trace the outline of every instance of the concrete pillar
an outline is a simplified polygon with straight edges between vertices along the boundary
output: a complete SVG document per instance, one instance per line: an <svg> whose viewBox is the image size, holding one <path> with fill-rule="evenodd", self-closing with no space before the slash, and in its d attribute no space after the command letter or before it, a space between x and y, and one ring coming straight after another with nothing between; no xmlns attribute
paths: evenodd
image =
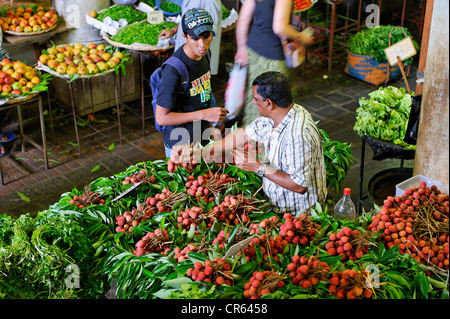
<svg viewBox="0 0 450 319"><path fill-rule="evenodd" d="M421 174L430 178L443 184L449 184L449 56L448 52L449 42L449 2L446 0L434 0L427 59L423 90L421 111L416 152L414 163L414 175Z"/></svg>

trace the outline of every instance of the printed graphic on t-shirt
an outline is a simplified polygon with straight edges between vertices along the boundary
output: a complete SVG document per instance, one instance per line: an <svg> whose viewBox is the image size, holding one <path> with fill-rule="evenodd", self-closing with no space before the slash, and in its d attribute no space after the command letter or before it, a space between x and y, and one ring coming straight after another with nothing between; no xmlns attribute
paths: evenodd
<svg viewBox="0 0 450 319"><path fill-rule="evenodd" d="M209 72L191 82L192 88L191 87L190 92L191 97L195 96L200 95L202 105L204 103L208 103L211 98L211 91L212 93L211 84L211 73L209 70Z"/></svg>

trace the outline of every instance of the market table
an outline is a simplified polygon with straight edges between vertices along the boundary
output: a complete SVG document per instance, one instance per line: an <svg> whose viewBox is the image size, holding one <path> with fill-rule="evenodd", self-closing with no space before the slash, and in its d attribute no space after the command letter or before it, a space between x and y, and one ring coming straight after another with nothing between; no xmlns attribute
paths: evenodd
<svg viewBox="0 0 450 319"><path fill-rule="evenodd" d="M42 99L41 95L38 92L36 95L29 97L31 98L20 99L16 101L11 100L4 104L0 106L0 110L5 110L10 109L16 107L17 109L19 123L20 133L22 152L25 152L25 139L34 146L43 152L44 158L45 167L47 170L49 169L46 139L44 118L43 114ZM21 108L25 104L31 104L38 107L39 113L40 124L42 140L42 146L40 145L32 139L25 135L23 128L23 122ZM4 178L3 180L2 161L0 157L0 179L1 185L5 185Z"/></svg>
<svg viewBox="0 0 450 319"><path fill-rule="evenodd" d="M154 115L146 116L145 111L145 98L144 75L144 55L149 55L157 58L157 67L161 66L164 53L165 54L170 54L171 51L173 51L174 45L170 45L166 47L159 47L148 45L127 45L117 42L110 40L109 36L104 34L103 37L104 40L111 45L131 51L136 52L139 56L139 65L140 87L141 110L140 114L131 108L125 103L124 103L120 97L120 104L127 109L136 116L141 119L142 127L142 136L145 136L145 120L154 118ZM121 81L121 76L118 80Z"/></svg>
<svg viewBox="0 0 450 319"><path fill-rule="evenodd" d="M109 137L102 132L118 126L120 144L122 144L122 138L119 97L118 97L120 89L118 87L117 75L113 68L112 69L103 73L92 76L81 76L75 80L71 80L68 78L60 75L54 71L39 64L38 68L62 79L66 82L69 88L70 97L73 121L74 121L74 126L75 134L79 157L81 160L81 148L80 141L81 139L79 135L77 121L80 121L95 131L82 137L85 138L97 134L102 134L107 137ZM103 129L99 129L92 124L86 121L80 116L77 113L77 109L74 96L79 96L75 93L78 89L77 84L81 82L83 91L83 95L87 98L88 96L86 88L86 80L91 87L90 102L94 113L93 102L91 79L101 76L104 76L111 73L114 73L114 85L116 104L117 123ZM51 105L49 99L49 108L51 114Z"/></svg>

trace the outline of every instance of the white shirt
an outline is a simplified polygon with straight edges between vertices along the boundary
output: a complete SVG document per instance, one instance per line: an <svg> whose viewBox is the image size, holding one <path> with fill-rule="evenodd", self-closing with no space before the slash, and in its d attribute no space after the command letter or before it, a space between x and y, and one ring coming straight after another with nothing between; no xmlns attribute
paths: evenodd
<svg viewBox="0 0 450 319"><path fill-rule="evenodd" d="M326 172L321 135L308 111L298 104L294 104L285 117L275 129L274 122L270 118L260 117L244 129L251 139L264 144L267 163L274 168L290 175L293 182L308 189L305 194L300 194L282 187L265 177L263 178L264 192L281 212L289 212L294 214L302 210L306 210L318 202L323 205L327 197Z"/></svg>

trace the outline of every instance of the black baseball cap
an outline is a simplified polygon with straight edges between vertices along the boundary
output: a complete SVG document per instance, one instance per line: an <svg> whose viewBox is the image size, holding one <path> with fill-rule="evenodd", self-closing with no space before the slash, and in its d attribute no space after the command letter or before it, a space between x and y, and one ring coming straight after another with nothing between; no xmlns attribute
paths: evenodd
<svg viewBox="0 0 450 319"><path fill-rule="evenodd" d="M181 24L182 24L183 32L189 34L193 38L197 38L201 34L205 32L211 32L215 35L214 27L213 26L214 22L209 12L203 9L198 9L194 8L187 11L183 16Z"/></svg>

